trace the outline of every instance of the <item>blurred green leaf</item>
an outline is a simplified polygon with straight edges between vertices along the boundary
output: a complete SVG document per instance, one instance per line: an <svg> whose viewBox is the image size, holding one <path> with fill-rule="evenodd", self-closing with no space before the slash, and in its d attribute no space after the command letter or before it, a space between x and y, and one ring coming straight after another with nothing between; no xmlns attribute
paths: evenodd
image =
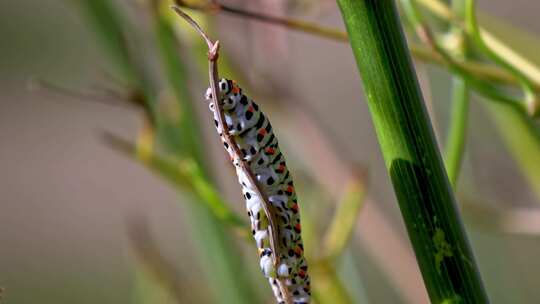
<svg viewBox="0 0 540 304"><path fill-rule="evenodd" d="M201 169L196 162L191 159L186 159L180 161L159 156L150 151L146 151L143 159L138 159L147 167L164 178L176 188L181 191L191 193L198 197L202 203L206 204L215 216L226 224L230 226L241 236L247 237L247 224L230 208L230 204L221 199L220 194L216 191L215 187L206 180ZM104 137L108 144L114 149L134 159L137 159L137 149L133 144L112 134L105 133Z"/></svg>
<svg viewBox="0 0 540 304"><path fill-rule="evenodd" d="M363 204L366 192L365 182L364 178L358 177L353 180L349 183L341 200L338 205L324 239L323 242L323 250L326 258L334 259L340 256L344 250L354 230L358 217L360 209Z"/></svg>
<svg viewBox="0 0 540 304"><path fill-rule="evenodd" d="M179 272L174 265L167 260L161 253L159 248L150 232L146 223L143 219L132 218L128 224L128 234L136 259L136 263L134 267L135 278L134 302L142 304L157 303L182 303L189 294L186 292L188 288L181 283L188 281L188 276Z"/></svg>
<svg viewBox="0 0 540 304"><path fill-rule="evenodd" d="M173 300L171 295L165 291L159 283L151 276L148 273L141 265L134 265L134 290L132 303L141 304L168 303L178 303Z"/></svg>
<svg viewBox="0 0 540 304"><path fill-rule="evenodd" d="M484 103L488 109L507 148L538 199L540 204L540 124L538 120L534 120L513 108L500 104ZM514 50L535 64L540 64L540 57L537 52L531 51L540 49L540 39L521 30L504 21L499 18L484 15L482 19L482 24L496 36L507 43Z"/></svg>
<svg viewBox="0 0 540 304"><path fill-rule="evenodd" d="M126 21L118 12L118 10L110 0L93 0L91 1L83 0L76 1L90 23L92 28L96 31L97 37L102 43L102 45L110 57L112 62L121 72L123 77L132 80L133 74L133 70L129 58L129 53L127 45L127 39L124 35L124 27Z"/></svg>
<svg viewBox="0 0 540 304"><path fill-rule="evenodd" d="M313 279L313 285L312 289L314 300L322 304L344 304L353 303L352 299L342 283L336 272L336 267L330 262L326 260L320 260L311 264L310 269Z"/></svg>
<svg viewBox="0 0 540 304"><path fill-rule="evenodd" d="M145 65L145 61L142 54L136 51L140 49L138 33L114 2L109 0L94 0L90 1L82 0L75 1L94 30L98 39L102 42L102 46L112 63L120 73L123 79L127 81L127 90L133 91L138 100L134 102L141 103L146 115L153 123L157 124L156 128L160 129L160 125L157 121L156 113L156 109L158 101L158 94L157 85L151 77L150 69Z"/></svg>
<svg viewBox="0 0 540 304"><path fill-rule="evenodd" d="M540 127L537 122L511 107L501 104L487 103L486 101L485 105L489 111L504 142L508 150L523 174L540 203Z"/></svg>
<svg viewBox="0 0 540 304"><path fill-rule="evenodd" d="M180 47L180 42L176 37L171 19L166 16L166 12L160 10L161 6L157 5L154 8L154 27L161 57L161 63L167 75L169 84L173 90L177 104L178 110L177 124L174 124L174 131L179 140L177 150L186 156L194 157L198 164L204 164L203 156L200 144L200 137L198 124L187 86L188 79L186 68L179 55Z"/></svg>

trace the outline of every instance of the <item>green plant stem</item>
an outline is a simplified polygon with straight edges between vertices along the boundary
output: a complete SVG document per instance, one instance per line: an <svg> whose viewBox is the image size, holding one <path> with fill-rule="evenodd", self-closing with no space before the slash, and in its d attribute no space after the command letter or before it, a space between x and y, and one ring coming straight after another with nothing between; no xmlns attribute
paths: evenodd
<svg viewBox="0 0 540 304"><path fill-rule="evenodd" d="M453 75L452 80L452 101L450 123L448 135L445 150L445 163L449 179L454 189L456 189L465 150L467 126L469 110L470 97L468 84L466 79L458 75ZM468 55L467 42L460 27L453 26L450 30L454 37L458 42L458 46L454 51L461 60L467 59ZM465 2L462 0L453 0L452 6L456 16L463 16L465 11Z"/></svg>
<svg viewBox="0 0 540 304"><path fill-rule="evenodd" d="M459 177L466 141L466 134L470 100L468 86L466 80L458 76L454 76L452 86L452 105L450 123L445 152L446 157L445 162L447 172L449 180L454 189L456 188L457 181Z"/></svg>
<svg viewBox="0 0 540 304"><path fill-rule="evenodd" d="M476 31L478 31L484 41L485 45L492 50L503 57L511 64L515 66L520 71L533 82L537 85L540 81L540 68L505 44L491 34L491 32L477 25ZM425 8L438 17L448 22L460 27L465 28L463 24L462 20L458 20L450 8L444 3L439 0L418 0L418 3L424 6Z"/></svg>
<svg viewBox="0 0 540 304"><path fill-rule="evenodd" d="M435 15L457 27L465 28L468 33L477 46L491 59L498 64L502 66L505 73L511 74L513 79L517 80L524 92L524 97L529 115L534 116L540 115L540 101L538 95L538 82L540 79L540 69L528 60L524 58L495 37L489 32L479 26L476 19L475 4L475 0L466 0L462 6L465 17L465 23L458 19L457 17L447 4L437 0L418 0L418 2Z"/></svg>
<svg viewBox="0 0 540 304"><path fill-rule="evenodd" d="M237 232L237 234L243 237L247 237L248 231L246 222L229 208L229 203L222 200L218 193L210 182L205 178L202 170L194 160L185 159L180 161L159 156L153 151L144 152L144 157L138 155L137 147L128 141L105 131L103 135L105 142L113 149L133 159L137 159L149 169L162 177L179 190L183 192L189 192L198 197L212 212L217 218Z"/></svg>
<svg viewBox="0 0 540 304"><path fill-rule="evenodd" d="M534 84L526 75L509 63L501 56L497 52L493 50L485 43L479 28L476 17L475 0L465 0L465 6L464 6L466 25L467 32L480 50L496 63L501 66L513 75L517 79L518 79L524 92L524 102L528 107L528 111L531 116L535 116L540 109L539 102L534 90Z"/></svg>
<svg viewBox="0 0 540 304"><path fill-rule="evenodd" d="M369 107L382 151L411 241L432 303L489 303L484 289L456 207L456 203L440 156L407 48L394 3L390 0L337 0L348 31L354 55L361 73Z"/></svg>
<svg viewBox="0 0 540 304"><path fill-rule="evenodd" d="M509 104L525 112L527 107L525 102L523 100L514 98L496 86L482 79L479 79L468 73L465 67L457 60L453 56L434 36L428 24L423 21L424 19L421 13L416 6L416 2L412 0L400 0L403 4L405 15L416 31L420 39L430 46L431 46L434 51L441 56L449 69L460 76L467 81L470 86L475 88L477 92L493 101Z"/></svg>

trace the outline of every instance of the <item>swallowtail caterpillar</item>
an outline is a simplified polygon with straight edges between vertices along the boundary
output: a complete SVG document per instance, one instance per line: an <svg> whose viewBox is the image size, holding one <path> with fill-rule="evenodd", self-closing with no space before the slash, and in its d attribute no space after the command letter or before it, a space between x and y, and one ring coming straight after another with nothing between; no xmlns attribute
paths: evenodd
<svg viewBox="0 0 540 304"><path fill-rule="evenodd" d="M208 46L209 71L210 85L204 97L210 102L209 107L213 113L215 126L225 148L235 168L245 201L253 236L256 242L262 272L268 279L278 303L289 304L306 304L310 302L310 279L302 241L299 208L292 178L269 120L252 99L243 94L242 89L233 81L225 79L218 80L217 62L219 42L213 43L202 29L187 15L177 7L172 7L176 12L193 26L204 39Z"/></svg>

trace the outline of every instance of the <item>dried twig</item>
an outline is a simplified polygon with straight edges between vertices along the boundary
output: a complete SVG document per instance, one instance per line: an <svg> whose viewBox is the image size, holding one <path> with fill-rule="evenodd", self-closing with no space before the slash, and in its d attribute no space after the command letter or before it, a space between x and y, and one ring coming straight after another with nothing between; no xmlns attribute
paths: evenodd
<svg viewBox="0 0 540 304"><path fill-rule="evenodd" d="M231 15L254 20L278 26L282 26L289 29L332 40L339 42L348 42L348 34L338 29L325 27L318 24L296 19L276 16L272 16L262 13L250 11L224 4L214 0L207 4L203 5L197 5L189 3L183 0L173 0L179 6L207 13L223 12ZM445 66L453 65L467 73L482 80L491 81L507 85L515 86L519 85L519 81L510 73L505 70L495 66L477 61L470 60L451 62L446 58L431 48L410 41L409 47L414 58L424 62ZM540 92L540 84L536 80L533 85L536 92Z"/></svg>
<svg viewBox="0 0 540 304"><path fill-rule="evenodd" d="M221 128L225 142L232 148L236 159L234 161L235 166L239 166L247 177L250 184L254 185L256 194L262 199L263 203L262 205L269 222L270 246L274 254L274 266L277 268L280 263L278 252L278 243L277 222L273 213L271 212L270 205L267 195L260 188L253 173L247 164L242 158L238 147L234 139L229 135L229 131L226 123L223 109L221 104L218 99L218 84L219 78L218 73L217 62L219 55L219 41L213 42L194 20L190 16L186 14L177 6L172 6L173 10L190 24L201 36L205 41L208 47L209 78L212 95L212 102L217 113L217 117L218 123ZM277 279L280 290L285 299L286 303L292 303L287 289L284 280L278 277Z"/></svg>

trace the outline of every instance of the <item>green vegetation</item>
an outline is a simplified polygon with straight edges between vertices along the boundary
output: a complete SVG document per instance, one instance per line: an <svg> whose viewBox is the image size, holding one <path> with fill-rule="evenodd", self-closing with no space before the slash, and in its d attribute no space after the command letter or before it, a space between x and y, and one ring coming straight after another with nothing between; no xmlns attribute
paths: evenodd
<svg viewBox="0 0 540 304"><path fill-rule="evenodd" d="M351 44L380 147L426 288L432 303L489 303L460 215L456 191L467 191L460 182L470 134L471 108L477 96L481 96L511 156L531 189L540 197L540 127L535 117L539 115L540 69L478 24L475 0L400 0L337 0L347 32L304 21L226 5L218 2L149 0L137 4L139 15L134 16L113 0L77 0L76 6L98 39L101 49L111 64L111 72L127 86L131 104L141 109L143 125L136 139L130 141L109 133L104 134L105 144L141 164L161 177L182 194L190 230L176 233L188 234L197 248L199 268L203 270L204 286L191 292L184 289L191 275L172 271L174 266L161 255L159 246L142 228L131 236L138 263L135 269L137 303L153 303L157 301L193 301L217 303L264 303L270 299L270 290L258 271L254 247L244 215L237 212L239 202L229 202L220 185L227 185L217 178L227 166L210 158L203 133L208 120L200 121L194 96L202 96L190 86L202 81L206 87L206 46L182 31L183 22L174 17L170 9L171 3L208 13L227 14L313 35L320 38ZM335 303L342 304L359 302L358 290L352 290L341 269L345 253L360 246L354 232L366 197L371 198L366 176L356 174L356 167L340 148L324 146L340 139L330 134L321 119L307 109L301 113L318 137L290 154L302 156L321 149L333 154L314 167L336 162L347 172L339 172L349 180L347 186L336 190L320 177L299 170L300 182L306 189L299 191L314 300L320 304ZM429 117L413 66L412 59L440 67L451 75L451 84L448 126L443 127L444 151L439 151L430 119L437 122L437 117ZM235 65L229 56L234 49L223 45L220 60L220 70L226 77L249 80L242 86L254 95L272 95L249 77L250 71ZM380 273L399 297L408 293L399 282L400 273ZM353 263L348 259L347 277L362 278L364 273L355 252ZM211 33L213 19L200 14L196 16ZM151 55L140 50L149 45L156 49ZM442 93L436 92L433 102L437 102ZM409 35L409 48L405 42L405 34ZM285 93L279 99L293 99ZM277 103L278 109L287 103ZM354 284L364 284L359 278Z"/></svg>

